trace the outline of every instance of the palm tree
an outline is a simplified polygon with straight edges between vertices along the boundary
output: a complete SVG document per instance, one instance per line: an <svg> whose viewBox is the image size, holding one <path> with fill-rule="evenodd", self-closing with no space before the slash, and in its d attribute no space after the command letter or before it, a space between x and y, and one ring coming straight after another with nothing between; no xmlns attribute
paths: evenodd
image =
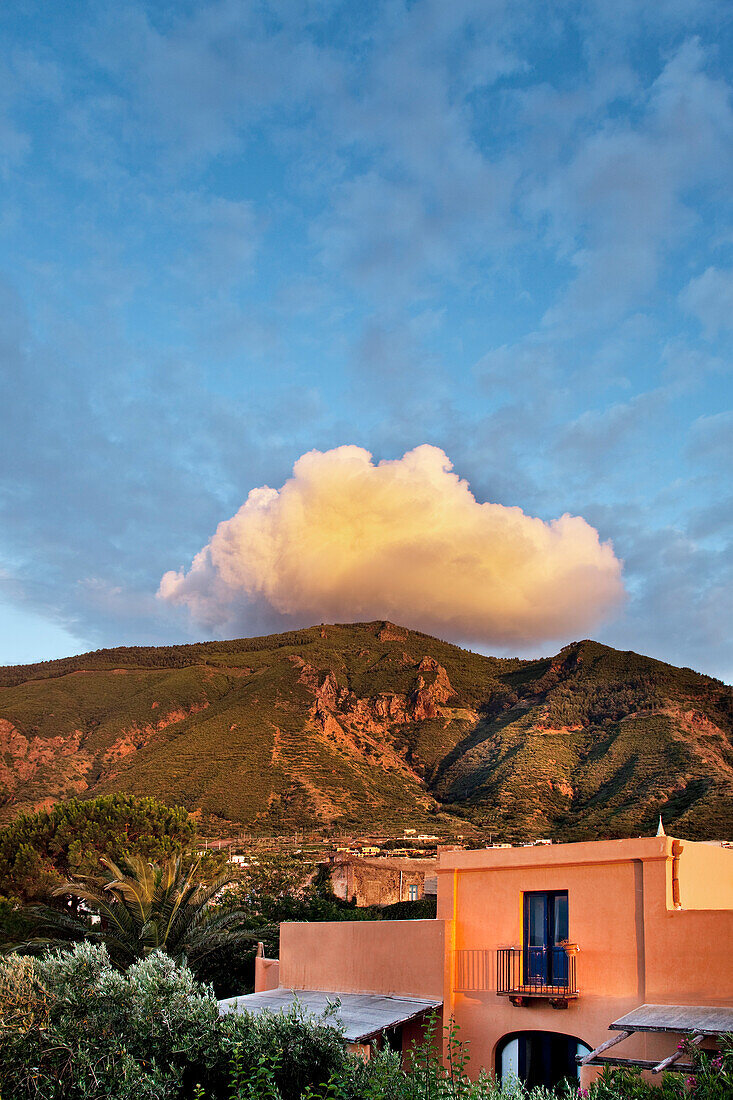
<svg viewBox="0 0 733 1100"><path fill-rule="evenodd" d="M115 965L123 967L155 950L164 951L179 962L186 960L192 965L216 948L238 941L255 939L255 935L242 927L243 914L236 910L222 911L213 904L216 895L234 879L226 872L207 885L198 878L200 860L185 865L180 855L159 864L131 855L117 863L106 857L100 858L105 872L100 876L86 877L83 882L67 881L55 888L52 894L73 898L77 904L76 912L60 910L48 906L32 910L39 921L39 938L26 946L27 950L84 938L105 944Z"/></svg>

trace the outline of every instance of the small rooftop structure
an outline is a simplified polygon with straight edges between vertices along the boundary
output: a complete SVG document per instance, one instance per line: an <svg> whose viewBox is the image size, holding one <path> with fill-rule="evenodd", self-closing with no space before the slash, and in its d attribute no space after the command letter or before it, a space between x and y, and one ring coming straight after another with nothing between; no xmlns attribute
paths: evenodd
<svg viewBox="0 0 733 1100"><path fill-rule="evenodd" d="M297 1004L308 1014L321 1017L331 1006L335 1006L333 1013L325 1017L324 1022L343 1029L345 1041L349 1043L367 1042L388 1029L398 1026L441 1007L443 1001L360 993L345 993L310 990L277 989L230 998L219 1002L219 1011L222 1016L232 1012L248 1012L256 1015L265 1012L282 1013Z"/></svg>

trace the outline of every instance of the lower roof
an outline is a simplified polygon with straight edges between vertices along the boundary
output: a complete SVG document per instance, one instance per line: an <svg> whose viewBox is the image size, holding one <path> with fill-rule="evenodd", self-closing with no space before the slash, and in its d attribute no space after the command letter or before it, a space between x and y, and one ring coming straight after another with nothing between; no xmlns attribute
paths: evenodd
<svg viewBox="0 0 733 1100"><path fill-rule="evenodd" d="M256 1014L269 1011L275 1013L286 1011L297 1004L309 1015L322 1016L329 1006L336 1005L335 1011L322 1021L343 1030L345 1042L366 1042L385 1030L399 1025L442 1006L442 1001L363 993L347 993L310 990L294 990L279 988L218 1001L221 1015L231 1012L246 1012Z"/></svg>

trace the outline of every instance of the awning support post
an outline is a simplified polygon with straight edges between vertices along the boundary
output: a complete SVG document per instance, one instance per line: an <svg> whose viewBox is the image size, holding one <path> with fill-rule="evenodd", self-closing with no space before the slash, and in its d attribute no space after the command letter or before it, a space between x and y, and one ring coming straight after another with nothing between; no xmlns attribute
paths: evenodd
<svg viewBox="0 0 733 1100"><path fill-rule="evenodd" d="M658 1074L679 1060L685 1053L684 1049L679 1049L651 1069L651 1074ZM705 1035L698 1033L694 1033L689 1041L690 1045L698 1046L704 1041Z"/></svg>
<svg viewBox="0 0 733 1100"><path fill-rule="evenodd" d="M630 1036L633 1033L629 1031L623 1031L609 1039L585 1056L580 1059L576 1059L580 1066L586 1065L594 1059L601 1053L609 1049Z"/></svg>

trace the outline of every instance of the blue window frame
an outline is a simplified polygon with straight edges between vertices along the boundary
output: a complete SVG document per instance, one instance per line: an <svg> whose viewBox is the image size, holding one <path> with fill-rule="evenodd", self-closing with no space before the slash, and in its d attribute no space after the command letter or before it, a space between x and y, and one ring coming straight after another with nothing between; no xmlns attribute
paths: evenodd
<svg viewBox="0 0 733 1100"><path fill-rule="evenodd" d="M566 953L562 944L568 940L568 891L551 891L547 892L525 892L524 897L524 950L523 955L524 983L530 986L566 986L568 982L568 962Z"/></svg>

